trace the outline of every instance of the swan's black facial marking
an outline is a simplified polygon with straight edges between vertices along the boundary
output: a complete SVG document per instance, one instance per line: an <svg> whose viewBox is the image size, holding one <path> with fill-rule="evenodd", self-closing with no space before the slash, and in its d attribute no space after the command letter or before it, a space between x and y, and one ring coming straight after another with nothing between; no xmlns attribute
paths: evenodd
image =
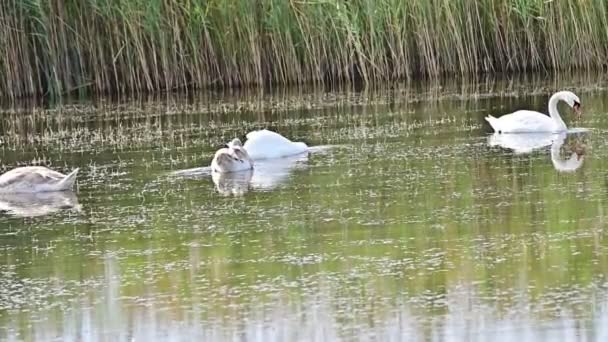
<svg viewBox="0 0 608 342"><path fill-rule="evenodd" d="M578 101L574 101L573 109L576 115L578 120L580 118L582 114L581 110L581 106L579 102Z"/></svg>

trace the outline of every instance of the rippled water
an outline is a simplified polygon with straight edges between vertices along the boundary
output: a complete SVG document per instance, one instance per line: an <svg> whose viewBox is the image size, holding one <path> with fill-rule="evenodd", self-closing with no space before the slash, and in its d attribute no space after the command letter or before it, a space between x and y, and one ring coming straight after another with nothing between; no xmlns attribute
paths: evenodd
<svg viewBox="0 0 608 342"><path fill-rule="evenodd" d="M575 79L522 78L474 83L421 84L366 91L212 94L142 99L71 101L61 104L7 106L0 120L2 169L38 163L63 171L81 167L77 193L28 198L4 196L0 201L0 340L115 341L190 340L303 341L363 340L500 341L603 341L608 339L608 267L605 213L608 194L607 174L608 93L602 80L586 76ZM203 171L185 175L173 172L208 165L216 149L229 140L259 127L273 128L288 137L321 147L312 154L261 165L255 172L240 178L213 178ZM563 139L543 136L529 139L540 148L521 150L522 141L505 141L492 136L482 117L527 108L545 111L549 94L560 88L574 89L581 98L585 114L580 122L565 114L568 126L590 129L575 131ZM517 151L502 147L516 144Z"/></svg>

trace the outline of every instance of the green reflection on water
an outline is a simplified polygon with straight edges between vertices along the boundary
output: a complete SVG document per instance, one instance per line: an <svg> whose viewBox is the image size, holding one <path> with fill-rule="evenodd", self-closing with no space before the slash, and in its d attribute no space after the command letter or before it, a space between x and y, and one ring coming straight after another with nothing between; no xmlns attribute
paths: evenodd
<svg viewBox="0 0 608 342"><path fill-rule="evenodd" d="M365 92L240 94L235 96L209 95L204 97L65 104L61 110L19 109L7 112L0 123L3 134L2 162L5 169L34 161L65 170L81 166L77 196L80 210L60 210L41 217L18 218L7 215L0 216L0 339L33 340L144 340L174 338L181 340L322 340L349 339L476 340L525 338L535 340L601 340L608 335L605 288L607 268L604 214L606 193L605 162L608 94L596 80L586 78L550 80L524 79L466 84L432 84ZM548 146L524 155L488 144L488 129L481 118L489 113L506 113L522 107L545 111L547 98L554 89L574 85L587 114L577 126L593 128L589 133L568 137L560 151L567 158L571 145L582 139L587 147L582 165L573 173L555 171ZM240 194L222 194L209 176L175 177L172 171L208 165L215 149L231 138L260 127L270 127L295 140L332 147L293 161L279 174L258 173Z"/></svg>

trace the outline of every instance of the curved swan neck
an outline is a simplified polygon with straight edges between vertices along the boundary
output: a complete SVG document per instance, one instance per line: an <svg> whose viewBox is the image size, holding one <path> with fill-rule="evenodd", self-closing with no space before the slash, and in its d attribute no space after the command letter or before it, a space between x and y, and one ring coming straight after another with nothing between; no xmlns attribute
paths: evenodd
<svg viewBox="0 0 608 342"><path fill-rule="evenodd" d="M557 126L558 130L563 131L568 130L558 111L557 106L558 102L561 101L565 101L564 94L560 92L559 92L557 93L556 93L552 96L551 97L549 101L549 114L553 119L555 122Z"/></svg>

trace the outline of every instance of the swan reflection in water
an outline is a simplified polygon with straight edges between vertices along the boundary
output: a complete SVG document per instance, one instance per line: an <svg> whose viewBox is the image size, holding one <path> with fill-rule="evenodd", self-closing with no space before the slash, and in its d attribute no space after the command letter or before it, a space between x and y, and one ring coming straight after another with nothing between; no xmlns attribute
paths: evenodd
<svg viewBox="0 0 608 342"><path fill-rule="evenodd" d="M226 173L212 172L211 175L213 182L215 185L216 189L219 193L227 196L231 195L235 195L237 196L242 195L248 192L250 183L254 172L254 170L243 170L245 171Z"/></svg>
<svg viewBox="0 0 608 342"><path fill-rule="evenodd" d="M72 209L79 211L80 205L74 192L70 191L58 191L54 192L26 193L4 193L0 194L0 212L15 217L31 217L48 215L59 211Z"/></svg>
<svg viewBox="0 0 608 342"><path fill-rule="evenodd" d="M553 144L553 142L557 140L561 134L557 133L531 133L505 134L495 133L489 136L488 141L488 146L499 146L503 148L512 150L516 154L526 154L531 152Z"/></svg>
<svg viewBox="0 0 608 342"><path fill-rule="evenodd" d="M582 134L569 134L565 133L534 133L504 134L494 133L488 139L489 146L498 146L511 150L516 154L526 154L547 146L551 146L551 159L554 167L557 171L564 172L572 172L581 167L584 161L586 146L582 141ZM570 155L568 159L563 159L561 155L562 147L569 151ZM564 144L568 136L573 138L573 144Z"/></svg>
<svg viewBox="0 0 608 342"><path fill-rule="evenodd" d="M566 139L566 134L561 134L559 138L551 145L551 159L555 169L562 172L573 172L582 166L584 159L586 150L586 146L580 137L575 137L573 144L566 145L566 149L571 156L567 159L561 159L561 149Z"/></svg>
<svg viewBox="0 0 608 342"><path fill-rule="evenodd" d="M172 176L187 177L185 178L199 179L211 177L216 189L219 193L227 196L234 195L238 196L247 193L250 189L266 191L275 189L287 181L291 173L296 169L305 168L309 157L309 153L302 153L302 154L281 158L263 160L259 160L255 162L253 170L226 173L212 172L211 167L205 167L182 170L174 172ZM318 152L324 150L320 148L312 151Z"/></svg>
<svg viewBox="0 0 608 342"><path fill-rule="evenodd" d="M212 173L212 179L218 192L224 195L242 195L251 189L268 191L276 188L287 181L291 173L298 168L303 168L308 160L308 153L304 153L299 155L288 157L256 161L253 170L241 172L223 173Z"/></svg>

